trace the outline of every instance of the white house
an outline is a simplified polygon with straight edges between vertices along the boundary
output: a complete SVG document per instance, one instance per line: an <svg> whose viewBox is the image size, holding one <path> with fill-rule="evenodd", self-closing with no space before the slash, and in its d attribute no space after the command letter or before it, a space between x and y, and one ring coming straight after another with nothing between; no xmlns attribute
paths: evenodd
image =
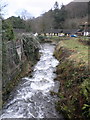
<svg viewBox="0 0 90 120"><path fill-rule="evenodd" d="M90 29L88 29L84 31L84 36L90 36Z"/></svg>

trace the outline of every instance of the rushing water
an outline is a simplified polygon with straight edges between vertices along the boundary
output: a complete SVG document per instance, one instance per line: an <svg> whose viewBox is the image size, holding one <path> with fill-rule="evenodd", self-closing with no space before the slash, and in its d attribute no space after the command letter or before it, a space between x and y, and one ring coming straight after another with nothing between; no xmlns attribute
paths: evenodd
<svg viewBox="0 0 90 120"><path fill-rule="evenodd" d="M56 66L57 66L59 62L54 58L53 54L54 48L55 46L51 44L46 43L44 44L43 44L40 51L41 55L40 61L38 61L38 62L34 68L34 70L32 74L33 77L31 78L27 77L23 78L21 83L14 92L14 94L12 98L4 108L3 107L1 118L58 118L61 120L63 119L62 116L57 114L55 107L55 103L58 98L56 96L52 96L50 95L50 91L54 91L57 92L59 87L59 83L54 81L54 79L56 76L57 75L53 72L56 70Z"/></svg>

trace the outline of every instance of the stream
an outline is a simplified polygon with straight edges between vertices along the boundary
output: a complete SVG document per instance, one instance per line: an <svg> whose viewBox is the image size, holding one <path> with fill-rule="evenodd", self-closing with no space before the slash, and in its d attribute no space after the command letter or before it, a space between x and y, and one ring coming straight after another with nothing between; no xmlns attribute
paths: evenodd
<svg viewBox="0 0 90 120"><path fill-rule="evenodd" d="M40 51L39 51L41 55L40 59L34 67L34 69L32 75L34 77L26 77L21 79L21 82L16 89L11 94L11 98L8 102L4 107L2 110L1 119L4 118L56 118L59 120L64 120L62 115L58 114L55 108L55 103L58 99L56 95L52 96L50 95L51 91L58 92L59 87L59 83L58 81L54 81L54 79L56 76L55 71L57 66L59 62L57 61L53 55L54 50L55 46L53 44L47 43L45 43L41 45L41 47ZM13 93L13 96L12 94Z"/></svg>

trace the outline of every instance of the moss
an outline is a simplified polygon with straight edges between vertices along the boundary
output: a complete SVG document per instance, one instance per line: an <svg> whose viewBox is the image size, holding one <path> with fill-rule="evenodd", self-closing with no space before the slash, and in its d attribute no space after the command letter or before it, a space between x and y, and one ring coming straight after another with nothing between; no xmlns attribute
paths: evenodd
<svg viewBox="0 0 90 120"><path fill-rule="evenodd" d="M35 64L39 58L39 44L37 40L35 40L37 39L33 37L35 36L31 36L23 35L22 38L23 36L22 41L23 39L23 45L24 51L26 56L29 61L32 61L33 64Z"/></svg>

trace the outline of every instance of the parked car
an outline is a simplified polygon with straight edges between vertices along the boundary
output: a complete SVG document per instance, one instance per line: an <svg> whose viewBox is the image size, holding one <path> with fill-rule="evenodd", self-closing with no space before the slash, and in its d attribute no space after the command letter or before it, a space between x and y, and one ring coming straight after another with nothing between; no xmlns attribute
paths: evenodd
<svg viewBox="0 0 90 120"><path fill-rule="evenodd" d="M78 36L74 34L69 37L76 37Z"/></svg>

